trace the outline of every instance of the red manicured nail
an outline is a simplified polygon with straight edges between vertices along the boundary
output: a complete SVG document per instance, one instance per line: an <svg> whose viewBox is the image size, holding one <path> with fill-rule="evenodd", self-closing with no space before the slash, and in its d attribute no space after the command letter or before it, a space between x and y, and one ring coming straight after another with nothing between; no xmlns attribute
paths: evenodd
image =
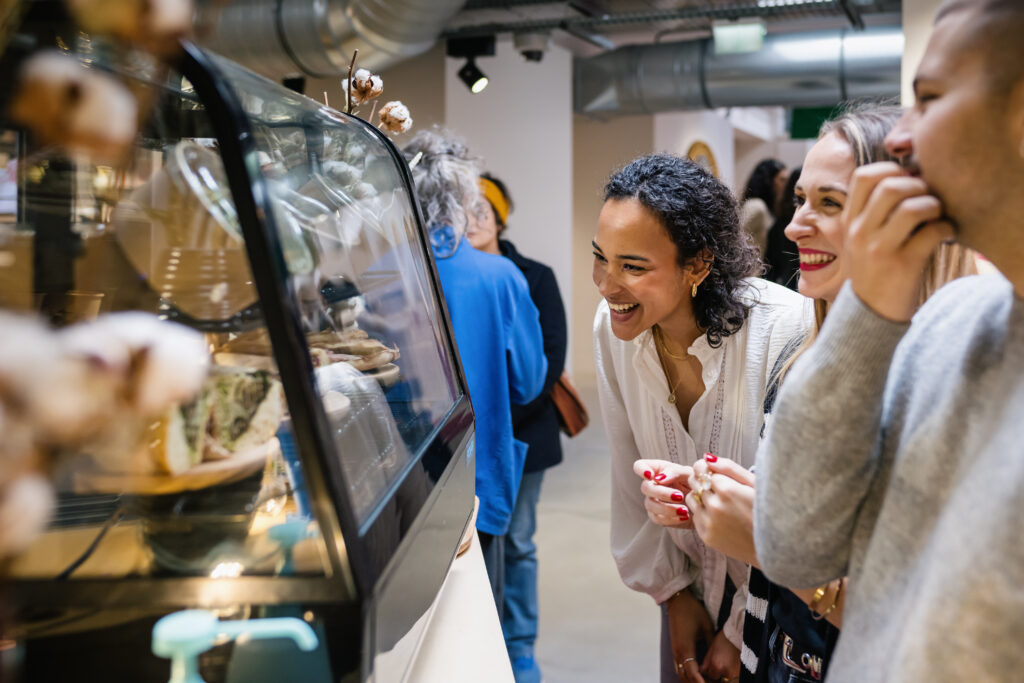
<svg viewBox="0 0 1024 683"><path fill-rule="evenodd" d="M645 470L644 475L644 477L648 480L652 478L652 472L649 470Z"/></svg>
<svg viewBox="0 0 1024 683"><path fill-rule="evenodd" d="M707 462L712 463L713 463L717 462L718 458L714 455L710 453L705 453L704 458Z"/></svg>
<svg viewBox="0 0 1024 683"><path fill-rule="evenodd" d="M684 498L682 494L678 492L673 492L671 495L671 499L674 501L680 502L684 500Z"/></svg>
<svg viewBox="0 0 1024 683"><path fill-rule="evenodd" d="M681 507L677 509L677 514L679 518L683 521L687 521L690 516L689 511L685 507Z"/></svg>
<svg viewBox="0 0 1024 683"><path fill-rule="evenodd" d="M663 473L661 473L654 477L654 481L658 481L659 482L663 480L667 477L667 475Z"/></svg>

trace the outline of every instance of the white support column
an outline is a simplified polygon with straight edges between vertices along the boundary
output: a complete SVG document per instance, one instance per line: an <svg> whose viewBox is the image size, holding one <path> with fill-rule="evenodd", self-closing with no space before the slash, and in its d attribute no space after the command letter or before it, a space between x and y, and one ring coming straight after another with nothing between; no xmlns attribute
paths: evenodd
<svg viewBox="0 0 1024 683"><path fill-rule="evenodd" d="M490 58L477 58L476 64L489 77L489 86L474 96L456 75L466 60L447 58L446 63L445 96L445 122L448 128L464 137L473 151L485 159L485 168L506 183L515 203L515 208L509 219L508 237L524 255L547 264L554 270L568 314L573 300L572 257L572 147L571 54L564 49L552 44L539 63L525 61L514 48L510 37L501 37L497 43L497 56ZM570 340L578 332L570 326Z"/></svg>
<svg viewBox="0 0 1024 683"><path fill-rule="evenodd" d="M638 157L653 152L653 117L649 115L627 116L600 121L576 115L573 122L574 185L572 199L574 207L573 246L572 255L575 286L570 313L571 340L570 353L574 360L574 379L582 386L594 385L596 372L593 356L592 322L601 297L592 281L593 258L591 242L596 234L598 217L602 206L602 190L612 172ZM596 405L588 407L592 411L597 409ZM570 306L568 298L565 305Z"/></svg>
<svg viewBox="0 0 1024 683"><path fill-rule="evenodd" d="M903 106L912 106L914 99L912 85L915 72L922 57L931 32L935 16L943 0L902 0L902 24L905 41L901 71L901 98Z"/></svg>

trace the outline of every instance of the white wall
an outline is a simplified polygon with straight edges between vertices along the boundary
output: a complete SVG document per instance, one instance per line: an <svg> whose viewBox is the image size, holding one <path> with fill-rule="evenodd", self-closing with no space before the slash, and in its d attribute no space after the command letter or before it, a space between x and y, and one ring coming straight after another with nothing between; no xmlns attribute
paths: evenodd
<svg viewBox="0 0 1024 683"><path fill-rule="evenodd" d="M902 7L902 25L905 40L901 71L901 98L904 106L911 106L914 100L912 85L915 72L924 52L932 27L933 21L942 0L903 0Z"/></svg>
<svg viewBox="0 0 1024 683"><path fill-rule="evenodd" d="M524 255L550 265L555 272L568 313L573 299L572 242L573 153L572 149L571 54L554 44L539 63L525 62L508 39L498 39L496 57L477 59L477 65L489 78L489 86L474 96L456 75L464 60L446 58L445 97L445 123L449 128L463 136L473 151L485 158L487 169L506 183L515 202L506 235ZM570 344L575 331L570 324Z"/></svg>
<svg viewBox="0 0 1024 683"><path fill-rule="evenodd" d="M572 254L574 290L569 315L570 327L575 333L570 336L570 355L573 359L574 377L579 384L592 384L595 380L595 368L593 360L592 322L600 297L592 281L593 260L591 243L596 233L597 220L602 204L602 189L611 173L635 158L653 152L653 117L648 115L620 117L604 121L595 120L576 115L573 121L573 247Z"/></svg>

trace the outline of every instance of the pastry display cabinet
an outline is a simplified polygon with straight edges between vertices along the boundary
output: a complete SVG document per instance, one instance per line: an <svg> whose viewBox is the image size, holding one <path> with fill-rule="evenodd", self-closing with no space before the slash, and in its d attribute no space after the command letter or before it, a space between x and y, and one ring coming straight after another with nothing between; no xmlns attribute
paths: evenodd
<svg viewBox="0 0 1024 683"><path fill-rule="evenodd" d="M5 172L0 190L0 307L38 314L58 328L122 311L144 311L203 333L212 368L200 398L176 410L140 438L93 452L63 453L51 467L58 500L55 518L42 536L8 565L8 634L22 681L114 680L167 681L170 662L153 654L150 635L158 618L183 609L204 609L227 621L290 616L310 624L320 643L309 653L284 640L245 638L219 645L200 656L200 672L207 682L403 680L473 508L473 416L408 166L389 139L363 120L333 110L187 43L173 69L130 58L77 31L33 26L31 12L4 54L2 70L8 85L20 59L39 46L58 46L89 67L119 76L150 98L128 164L106 167L33 146L26 132L7 121L0 135Z"/></svg>

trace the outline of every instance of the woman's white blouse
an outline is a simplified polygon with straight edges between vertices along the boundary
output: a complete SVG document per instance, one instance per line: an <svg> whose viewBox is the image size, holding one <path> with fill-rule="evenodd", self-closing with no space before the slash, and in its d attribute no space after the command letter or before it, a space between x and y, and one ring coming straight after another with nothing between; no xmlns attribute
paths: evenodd
<svg viewBox="0 0 1024 683"><path fill-rule="evenodd" d="M688 431L684 429L676 407L666 401L670 391L649 329L628 343L612 335L607 301L599 304L594 323L595 355L599 399L612 459L611 549L623 582L630 588L650 595L659 604L689 585L703 601L713 621L720 610L727 571L737 588L724 631L731 642L739 648L746 597L747 565L706 547L694 531L661 527L648 520L639 480L631 468L637 459L662 459L689 466L709 450L749 468L754 464L763 418L763 403L768 376L786 343L810 330L813 320L812 301L783 287L755 278L747 279L749 299L754 304L742 328L713 349L703 335L688 350L701 361L705 391L690 411ZM723 399L716 429L715 423L720 391Z"/></svg>

